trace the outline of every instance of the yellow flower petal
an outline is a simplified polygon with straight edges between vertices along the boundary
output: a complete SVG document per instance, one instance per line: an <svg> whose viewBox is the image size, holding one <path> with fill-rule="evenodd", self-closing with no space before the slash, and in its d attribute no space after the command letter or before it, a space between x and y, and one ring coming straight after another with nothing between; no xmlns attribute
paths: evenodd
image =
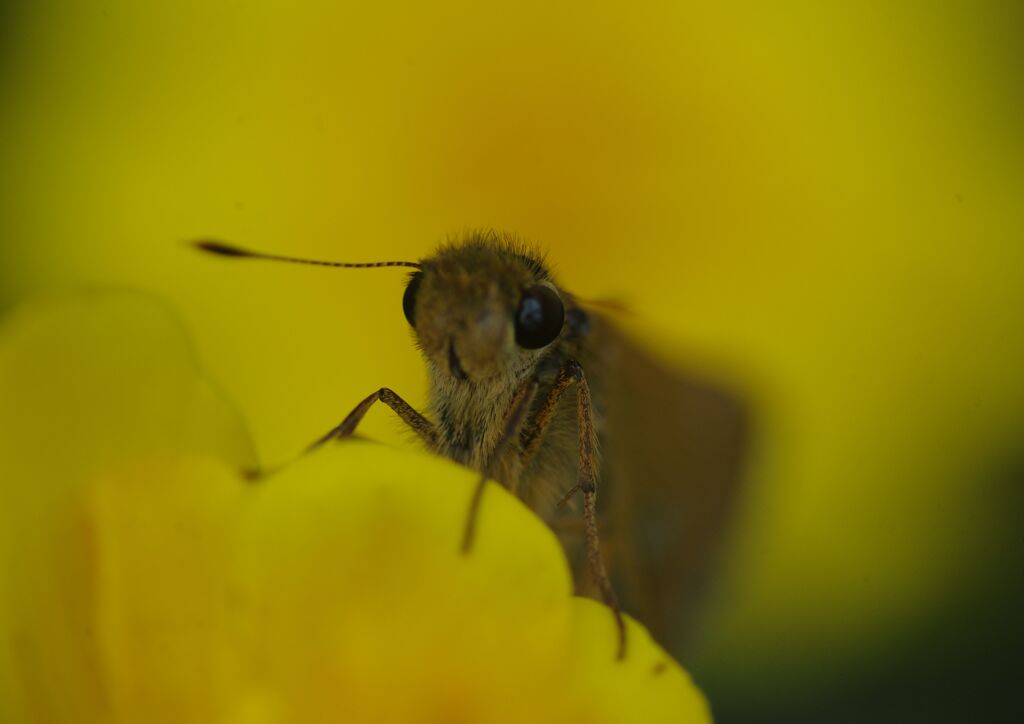
<svg viewBox="0 0 1024 724"><path fill-rule="evenodd" d="M207 565L214 538L230 532L209 518L239 484L235 476L190 461L188 455L216 456L236 468L256 461L235 413L200 376L183 332L169 311L150 299L129 293L102 293L28 306L6 321L0 341L0 483L0 561L2 565L0 616L4 644L0 652L0 721L142 721L131 716L134 698L151 698L144 709L154 712L185 697L180 706L195 708L191 694L210 687L207 681L174 682L174 675L197 675L204 662L186 642L193 633L192 614L210 615L209 594L222 572ZM173 667L173 649L186 650L194 661ZM202 646L204 656L218 647Z"/></svg>
<svg viewBox="0 0 1024 724"><path fill-rule="evenodd" d="M255 462L240 422L197 371L184 336L171 315L153 300L118 292L31 307L9 320L0 343L0 398L11 402L0 413L0 561L4 585L0 608L0 720L24 722L331 722L708 721L707 707L683 671L631 621L627 660L614 660L614 620L606 607L571 596L571 577L555 537L528 509L496 485L486 490L475 547L469 556L459 554L459 541L476 475L446 460L356 440L330 446L257 483L246 483L236 471Z"/></svg>

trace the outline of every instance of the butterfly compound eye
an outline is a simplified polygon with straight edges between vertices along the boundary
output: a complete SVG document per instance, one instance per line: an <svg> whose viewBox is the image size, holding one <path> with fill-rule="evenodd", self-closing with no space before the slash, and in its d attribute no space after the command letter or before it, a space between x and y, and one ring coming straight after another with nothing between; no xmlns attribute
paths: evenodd
<svg viewBox="0 0 1024 724"><path fill-rule="evenodd" d="M415 327L415 310L416 298L422 279L422 274L419 272L412 274L406 287L403 297L403 308L404 314L408 322L411 326Z"/></svg>
<svg viewBox="0 0 1024 724"><path fill-rule="evenodd" d="M558 335L563 325L564 317L564 308L557 294L549 287L542 285L535 285L527 290L522 297L516 314L515 325L515 337L517 345L526 349L538 349L552 342Z"/></svg>

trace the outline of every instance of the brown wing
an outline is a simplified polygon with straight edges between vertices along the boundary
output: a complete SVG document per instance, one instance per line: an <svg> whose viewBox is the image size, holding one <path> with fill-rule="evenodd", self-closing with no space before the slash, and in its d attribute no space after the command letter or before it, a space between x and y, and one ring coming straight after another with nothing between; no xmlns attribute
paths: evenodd
<svg viewBox="0 0 1024 724"><path fill-rule="evenodd" d="M603 456L598 509L609 530L606 539L611 571L624 609L650 628L656 639L679 658L685 658L685 643L695 621L696 608L710 580L717 554L737 498L748 442L748 415L744 404L736 394L697 375L660 362L619 331L604 317L590 313L593 320L590 361L599 415L603 418L601 439Z"/></svg>

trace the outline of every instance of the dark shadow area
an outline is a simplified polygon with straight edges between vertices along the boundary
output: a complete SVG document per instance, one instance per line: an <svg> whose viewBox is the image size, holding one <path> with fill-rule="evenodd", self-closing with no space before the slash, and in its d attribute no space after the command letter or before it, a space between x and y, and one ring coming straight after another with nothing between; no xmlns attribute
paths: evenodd
<svg viewBox="0 0 1024 724"><path fill-rule="evenodd" d="M1019 689L1024 671L1024 628L1021 624L1024 595L1024 453L1017 453L1013 460L978 481L988 500L1003 502L987 509L997 510L976 571L949 571L952 577L965 579L960 600L952 601L893 648L879 652L870 660L858 661L843 672L841 662L828 672L807 672L802 680L791 671L785 678L787 684L750 698L750 688L721 673L714 679L702 680L699 671L693 672L709 697L719 724L782 722L879 723L1024 722L1024 700ZM754 677L757 672L741 672Z"/></svg>

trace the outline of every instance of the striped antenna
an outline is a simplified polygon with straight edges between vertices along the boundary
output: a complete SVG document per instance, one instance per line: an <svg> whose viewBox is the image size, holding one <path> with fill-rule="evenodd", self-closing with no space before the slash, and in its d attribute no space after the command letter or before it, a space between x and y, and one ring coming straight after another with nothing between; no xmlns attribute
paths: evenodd
<svg viewBox="0 0 1024 724"><path fill-rule="evenodd" d="M257 259L329 267L352 268L403 267L421 268L419 262L400 261L390 261L355 263L338 262L315 260L255 252L214 240L198 240L192 243L199 249L213 254L230 257Z"/></svg>

